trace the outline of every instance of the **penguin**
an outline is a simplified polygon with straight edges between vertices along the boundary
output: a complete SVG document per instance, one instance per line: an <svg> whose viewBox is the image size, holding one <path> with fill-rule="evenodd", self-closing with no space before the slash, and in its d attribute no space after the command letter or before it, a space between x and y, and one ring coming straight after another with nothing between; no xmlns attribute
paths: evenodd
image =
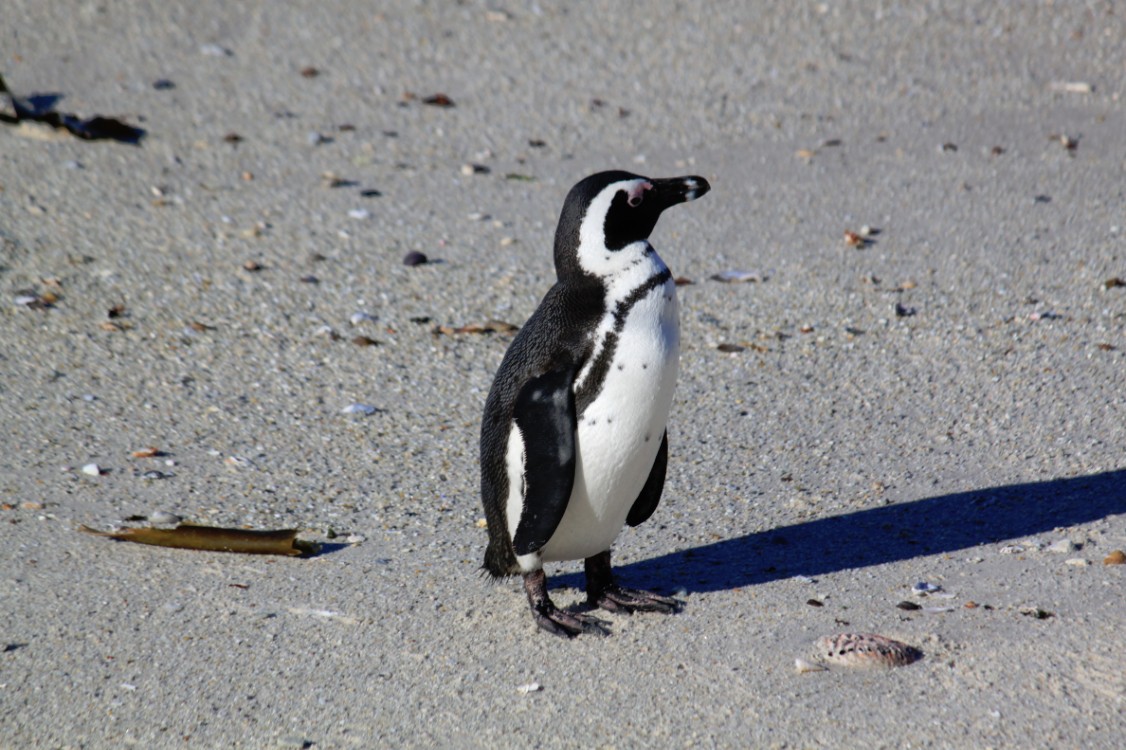
<svg viewBox="0 0 1126 750"><path fill-rule="evenodd" d="M560 609L549 598L543 562L584 559L588 605L614 612L654 611L674 614L681 605L676 599L619 585L612 573L610 547L626 524L635 527L653 515L662 494L668 458L667 420L673 397L679 358L678 304L673 276L648 239L664 209L702 196L710 190L709 182L698 176L652 179L623 171L605 171L584 178L568 192L555 233L554 262L557 279L510 345L497 371L485 404L480 437L481 491L489 538L482 568L495 578L520 574L536 626L548 632L569 638L581 633L608 634L607 622L589 614Z"/></svg>

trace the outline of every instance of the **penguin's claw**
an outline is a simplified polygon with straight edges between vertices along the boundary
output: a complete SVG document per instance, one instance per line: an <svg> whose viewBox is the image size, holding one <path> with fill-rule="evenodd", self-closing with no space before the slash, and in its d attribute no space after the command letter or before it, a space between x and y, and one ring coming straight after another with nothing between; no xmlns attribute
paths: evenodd
<svg viewBox="0 0 1126 750"><path fill-rule="evenodd" d="M552 602L547 593L546 577L545 572L541 569L524 574L524 586L534 619L538 627L552 634L568 638L584 633L599 635L609 635L608 622L590 615L565 611L560 609Z"/></svg>
<svg viewBox="0 0 1126 750"><path fill-rule="evenodd" d="M616 584L611 584L599 592L591 594L588 602L593 606L613 612L631 613L637 611L648 611L669 614L674 614L680 610L681 602L673 598L660 595L647 591L622 587Z"/></svg>
<svg viewBox="0 0 1126 750"><path fill-rule="evenodd" d="M571 638L582 633L603 636L609 636L608 622L589 615L569 612L559 609L548 600L533 608L533 617L538 627L552 634L567 638Z"/></svg>
<svg viewBox="0 0 1126 750"><path fill-rule="evenodd" d="M673 614L680 610L682 603L676 599L641 590L628 588L618 585L614 579L609 550L585 559L585 567L587 586L588 602L591 606L600 608L613 612L631 613L637 611L647 611Z"/></svg>

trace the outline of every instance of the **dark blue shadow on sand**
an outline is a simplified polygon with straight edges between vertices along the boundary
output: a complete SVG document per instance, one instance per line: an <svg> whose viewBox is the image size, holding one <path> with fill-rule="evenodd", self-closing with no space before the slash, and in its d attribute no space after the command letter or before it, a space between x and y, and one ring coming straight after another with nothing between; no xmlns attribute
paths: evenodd
<svg viewBox="0 0 1126 750"><path fill-rule="evenodd" d="M953 553L982 545L1046 534L1057 528L1095 521L1111 515L1126 513L1126 469L1092 475L960 492L833 516L741 536L615 567L615 573L624 585L668 592L681 587L695 593L728 590L798 575L813 576L944 553ZM552 586L582 588L586 585L581 572L551 577ZM650 523L659 520L659 510Z"/></svg>

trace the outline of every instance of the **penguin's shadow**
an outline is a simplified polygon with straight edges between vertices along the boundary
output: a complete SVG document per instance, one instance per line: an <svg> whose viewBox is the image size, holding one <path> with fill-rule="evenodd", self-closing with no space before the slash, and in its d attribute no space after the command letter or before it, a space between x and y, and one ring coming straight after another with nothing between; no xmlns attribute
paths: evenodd
<svg viewBox="0 0 1126 750"><path fill-rule="evenodd" d="M1094 521L1112 515L1126 513L1126 469L1092 475L971 490L833 516L740 536L615 567L615 572L624 585L668 591L682 588L695 593L729 590L799 575L814 576L944 553L955 553L981 545L1047 534L1056 528ZM583 588L583 575L575 573L551 577L553 585Z"/></svg>

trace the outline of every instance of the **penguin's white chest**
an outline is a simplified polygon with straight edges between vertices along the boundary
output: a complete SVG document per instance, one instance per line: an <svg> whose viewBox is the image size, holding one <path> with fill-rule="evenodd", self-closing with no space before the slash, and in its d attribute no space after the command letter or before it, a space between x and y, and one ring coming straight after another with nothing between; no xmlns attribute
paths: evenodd
<svg viewBox="0 0 1126 750"><path fill-rule="evenodd" d="M576 393L586 388L596 389L594 398L578 416L576 477L571 497L559 527L542 550L543 560L568 560L588 557L608 549L625 523L626 516L648 478L663 437L675 387L679 356L678 304L674 280L670 277L637 296L640 288L665 267L654 254L655 268L650 265L644 278L634 273L610 287L608 312L595 333L595 352L576 380Z"/></svg>

